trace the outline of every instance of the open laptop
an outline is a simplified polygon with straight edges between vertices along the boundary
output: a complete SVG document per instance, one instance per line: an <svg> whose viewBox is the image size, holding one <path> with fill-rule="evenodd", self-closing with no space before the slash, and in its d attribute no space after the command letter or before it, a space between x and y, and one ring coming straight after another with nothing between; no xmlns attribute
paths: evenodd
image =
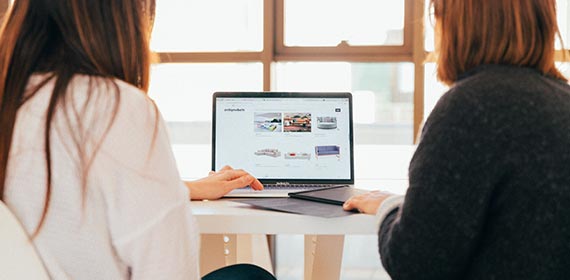
<svg viewBox="0 0 570 280"><path fill-rule="evenodd" d="M219 170L226 165L245 170L258 178L265 187L264 191L254 191L248 187L232 191L224 197L285 197L291 192L354 184L353 139L352 94L346 93L256 92L218 92L213 95L212 170Z"/></svg>

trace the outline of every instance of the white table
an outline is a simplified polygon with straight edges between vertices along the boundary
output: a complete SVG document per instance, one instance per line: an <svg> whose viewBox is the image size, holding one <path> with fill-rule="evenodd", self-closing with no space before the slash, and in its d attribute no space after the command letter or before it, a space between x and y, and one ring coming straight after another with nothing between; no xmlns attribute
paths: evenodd
<svg viewBox="0 0 570 280"><path fill-rule="evenodd" d="M193 212L198 221L202 236L201 269L203 274L229 264L244 262L254 263L272 271L266 234L305 234L305 279L339 279L344 237L348 234L377 234L378 226L374 216L359 214L331 219L256 209L234 201L223 199L216 201L205 201L193 202ZM415 146L386 146L355 146L355 165L356 187L366 189L380 189L403 194L407 187L407 168ZM209 145L175 145L173 147L182 177L187 178L198 178L206 175L211 165L211 153Z"/></svg>

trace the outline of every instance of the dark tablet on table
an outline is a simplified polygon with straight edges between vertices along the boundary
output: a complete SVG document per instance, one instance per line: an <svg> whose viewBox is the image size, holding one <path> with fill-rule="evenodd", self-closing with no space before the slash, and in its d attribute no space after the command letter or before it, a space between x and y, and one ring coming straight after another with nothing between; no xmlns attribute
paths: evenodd
<svg viewBox="0 0 570 280"><path fill-rule="evenodd" d="M346 200L355 195L358 195L369 192L368 190L357 189L353 187L346 185L342 185L324 189L306 191L296 192L292 192L288 194L290 197L294 198L310 200L319 202L332 204L339 205L343 205Z"/></svg>

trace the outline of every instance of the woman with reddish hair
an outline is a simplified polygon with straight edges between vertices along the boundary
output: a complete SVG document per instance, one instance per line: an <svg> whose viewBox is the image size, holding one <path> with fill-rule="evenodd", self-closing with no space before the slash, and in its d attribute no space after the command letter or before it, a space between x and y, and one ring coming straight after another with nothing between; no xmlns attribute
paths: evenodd
<svg viewBox="0 0 570 280"><path fill-rule="evenodd" d="M559 37L555 0L431 0L435 21L439 79L451 87L441 98L425 123L418 146L409 166L409 186L405 198L382 192L374 192L351 198L344 204L345 209L356 209L380 217L379 250L383 265L393 279L568 279L570 272L570 120L570 86L555 66L555 37Z"/></svg>

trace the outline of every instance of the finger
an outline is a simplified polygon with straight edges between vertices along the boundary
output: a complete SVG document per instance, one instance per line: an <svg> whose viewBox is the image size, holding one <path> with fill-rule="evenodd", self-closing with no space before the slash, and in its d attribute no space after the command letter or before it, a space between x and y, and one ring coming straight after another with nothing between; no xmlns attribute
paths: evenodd
<svg viewBox="0 0 570 280"><path fill-rule="evenodd" d="M222 172L218 172L219 176L220 174L220 179L228 181L236 179L250 174L240 169L238 170L226 170Z"/></svg>
<svg viewBox="0 0 570 280"><path fill-rule="evenodd" d="M252 181L249 185L255 190L263 190L264 188L263 184L256 178L254 178L253 183Z"/></svg>
<svg viewBox="0 0 570 280"><path fill-rule="evenodd" d="M224 171L233 170L233 168L231 166L227 165L226 165L219 171Z"/></svg>
<svg viewBox="0 0 570 280"><path fill-rule="evenodd" d="M253 189L257 191L263 190L264 188L263 184L256 178L250 174L248 174L239 178L243 180L242 184L246 186L248 185Z"/></svg>
<svg viewBox="0 0 570 280"><path fill-rule="evenodd" d="M209 171L208 176L212 176L213 175L217 173L214 171Z"/></svg>
<svg viewBox="0 0 570 280"><path fill-rule="evenodd" d="M255 179L254 177L246 173L246 174L242 176L225 182L224 185L227 190L231 190L239 188L245 187L251 184Z"/></svg>
<svg viewBox="0 0 570 280"><path fill-rule="evenodd" d="M359 212L363 202L363 196L361 195L356 195L358 196L354 196L349 199L343 204L343 208L346 210L352 210L357 209Z"/></svg>
<svg viewBox="0 0 570 280"><path fill-rule="evenodd" d="M348 200L343 204L343 209L349 211L354 209L355 208L354 204L354 200L352 198Z"/></svg>

